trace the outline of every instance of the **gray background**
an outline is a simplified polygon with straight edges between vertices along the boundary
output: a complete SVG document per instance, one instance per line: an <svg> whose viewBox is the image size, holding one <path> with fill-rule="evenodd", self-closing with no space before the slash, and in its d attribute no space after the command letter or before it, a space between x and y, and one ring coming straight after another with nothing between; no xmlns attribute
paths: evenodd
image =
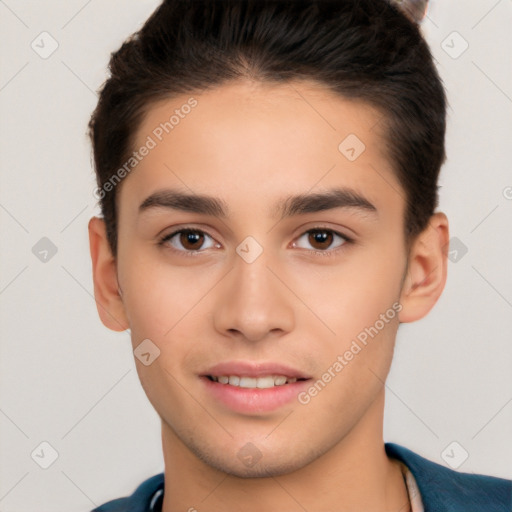
<svg viewBox="0 0 512 512"><path fill-rule="evenodd" d="M99 322L94 301L86 226L89 218L98 212L93 196L94 182L86 126L97 99L95 92L105 78L109 54L146 19L159 2L155 0L76 0L58 1L0 0L1 67L0 78L0 155L1 161L0 218L2 229L0 292L2 342L0 362L0 512L84 512L107 500L128 494L144 479L163 470L158 417L149 404L138 381L128 333L111 333ZM398 442L441 464L467 471L512 478L512 244L511 240L512 202L512 36L512 0L433 0L422 27L435 56L449 95L447 148L448 160L441 173L441 210L449 215L452 239L448 283L442 297L427 319L400 327L395 359L387 385L385 440ZM52 463L52 449L59 455L47 469L40 467ZM55 53L46 56L55 42L59 43ZM46 236L58 251L53 255L50 246Z"/></svg>

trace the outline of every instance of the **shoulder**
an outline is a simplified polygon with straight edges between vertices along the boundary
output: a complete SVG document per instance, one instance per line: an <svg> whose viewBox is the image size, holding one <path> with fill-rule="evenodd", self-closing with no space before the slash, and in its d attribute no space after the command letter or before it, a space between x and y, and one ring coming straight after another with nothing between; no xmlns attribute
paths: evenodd
<svg viewBox="0 0 512 512"><path fill-rule="evenodd" d="M152 501L154 494L161 490L163 494L164 484L164 473L160 473L147 479L136 488L132 495L107 502L91 511L94 512L150 512L152 509Z"/></svg>
<svg viewBox="0 0 512 512"><path fill-rule="evenodd" d="M415 479L425 507L425 512L433 511L438 512L512 512L512 480L477 474L458 472L431 461L402 446L392 443L386 443L385 448L388 456L401 461L409 468Z"/></svg>

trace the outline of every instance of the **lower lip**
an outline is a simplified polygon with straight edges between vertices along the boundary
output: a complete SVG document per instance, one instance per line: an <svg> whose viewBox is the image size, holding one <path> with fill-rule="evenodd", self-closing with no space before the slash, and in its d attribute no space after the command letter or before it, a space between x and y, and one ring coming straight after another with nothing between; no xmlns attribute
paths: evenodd
<svg viewBox="0 0 512 512"><path fill-rule="evenodd" d="M273 411L297 399L297 395L309 385L309 380L299 381L292 383L265 389L253 388L244 388L227 384L223 384L213 381L206 377L201 377L207 390L213 398L220 402L231 410L240 413L247 414L264 413Z"/></svg>

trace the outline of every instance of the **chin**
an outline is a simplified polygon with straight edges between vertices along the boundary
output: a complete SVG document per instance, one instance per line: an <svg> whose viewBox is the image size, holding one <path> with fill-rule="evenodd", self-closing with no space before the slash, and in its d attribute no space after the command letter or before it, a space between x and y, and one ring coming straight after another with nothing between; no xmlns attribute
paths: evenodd
<svg viewBox="0 0 512 512"><path fill-rule="evenodd" d="M230 448L209 445L205 443L198 443L196 439L182 439L187 448L199 459L209 466L223 473L240 478L264 478L275 477L289 474L301 469L323 455L329 448L315 451L311 446L303 452L294 447L283 443L279 448L275 447L258 449L252 442L245 442L241 448Z"/></svg>
<svg viewBox="0 0 512 512"><path fill-rule="evenodd" d="M292 460L283 460L278 454L274 453L270 456L262 455L260 460L251 466L243 464L236 456L229 460L226 460L225 455L216 457L215 454L210 453L208 454L195 454L200 458L208 465L226 474L239 478L265 478L276 477L292 473L304 467L309 461L295 458Z"/></svg>

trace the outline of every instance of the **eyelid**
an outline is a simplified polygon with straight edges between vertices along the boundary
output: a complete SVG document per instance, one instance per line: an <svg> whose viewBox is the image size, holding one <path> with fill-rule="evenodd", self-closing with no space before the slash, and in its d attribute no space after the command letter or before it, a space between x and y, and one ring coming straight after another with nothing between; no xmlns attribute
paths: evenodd
<svg viewBox="0 0 512 512"><path fill-rule="evenodd" d="M322 230L329 231L342 237L348 242L354 242L357 237L356 233L351 229L347 227L338 225L334 226L327 222L319 221L315 223L314 221L301 226L295 230L295 233L292 240L295 240L306 233L317 230Z"/></svg>
<svg viewBox="0 0 512 512"><path fill-rule="evenodd" d="M314 222L311 223L309 222L300 228L300 234L304 233L305 231L309 231L317 229L322 229L331 231L340 235L348 240L354 240L357 236L357 232L347 226L338 224L334 224L326 221L322 221Z"/></svg>
<svg viewBox="0 0 512 512"><path fill-rule="evenodd" d="M346 245L354 242L353 238L337 230L326 226L317 225L301 231L301 234L294 238L292 245L298 249L304 251L308 253L319 254L323 256L334 256L340 251L344 250ZM296 247L296 241L306 235L313 231L324 231L329 232L341 238L343 241L339 246L322 250L320 249L307 249L300 247Z"/></svg>
<svg viewBox="0 0 512 512"><path fill-rule="evenodd" d="M183 232L197 232L203 235L208 237L212 240L215 245L219 245L219 242L210 234L204 229L188 225L176 227L173 231L162 236L158 236L158 245L163 247L164 246L175 253L182 255L189 256L193 256L201 253L212 248L210 247L205 249L191 250L182 250L172 246L170 243L168 244L172 238L179 234Z"/></svg>

